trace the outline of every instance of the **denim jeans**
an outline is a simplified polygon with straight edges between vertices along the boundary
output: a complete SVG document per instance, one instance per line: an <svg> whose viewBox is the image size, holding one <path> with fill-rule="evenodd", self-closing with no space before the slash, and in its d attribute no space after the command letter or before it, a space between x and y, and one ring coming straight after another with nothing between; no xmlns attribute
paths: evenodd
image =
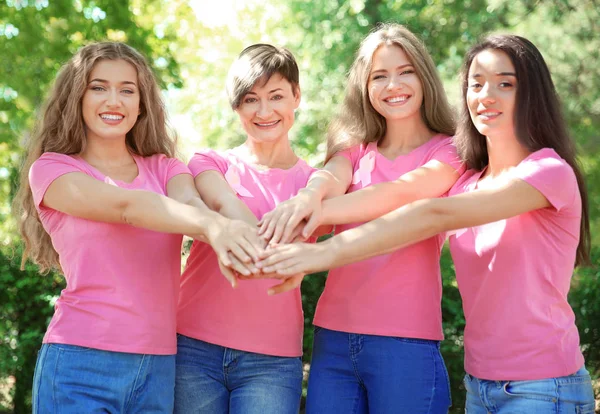
<svg viewBox="0 0 600 414"><path fill-rule="evenodd" d="M129 414L138 413L171 413L173 409L175 368L175 355L150 355L114 352L63 344L44 344L39 352L34 375L33 394L33 413L47 414L52 413L68 414L93 413Z"/></svg>
<svg viewBox="0 0 600 414"><path fill-rule="evenodd" d="M211 414L259 414L298 414L302 390L302 363L300 357L279 357L231 349L178 334L178 350L176 364L175 413L188 414L202 413Z"/></svg>
<svg viewBox="0 0 600 414"><path fill-rule="evenodd" d="M370 413L374 414L397 413L419 414L424 413L446 413L451 403L448 375L439 348L439 341L346 333L315 327L313 353L308 385L307 414L324 413L342 413L347 414Z"/></svg>
<svg viewBox="0 0 600 414"><path fill-rule="evenodd" d="M466 413L471 414L507 413L514 414L544 413L561 414L571 413L586 414L594 414L595 401L590 376L585 367L570 376L538 380L516 381L500 381L482 380L467 374L463 380L467 391Z"/></svg>

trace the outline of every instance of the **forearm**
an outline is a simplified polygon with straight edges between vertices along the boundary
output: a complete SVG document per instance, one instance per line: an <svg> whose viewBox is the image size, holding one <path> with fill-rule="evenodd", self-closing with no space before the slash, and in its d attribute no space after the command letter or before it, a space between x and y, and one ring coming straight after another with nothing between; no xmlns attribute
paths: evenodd
<svg viewBox="0 0 600 414"><path fill-rule="evenodd" d="M310 192L320 200L326 199L343 195L347 190L347 185L346 185L332 173L326 170L319 170L312 174L305 188L299 191Z"/></svg>
<svg viewBox="0 0 600 414"><path fill-rule="evenodd" d="M408 192L400 193L397 191L399 186L388 182L365 188L355 192L332 198L323 201L322 205L323 213L323 224L342 224L371 221L402 206L410 203L416 200L417 196Z"/></svg>
<svg viewBox="0 0 600 414"><path fill-rule="evenodd" d="M334 256L334 262L333 267L337 267L367 259L371 257L384 254L429 238L445 230L448 225L448 219L441 209L436 206L438 199L429 199L420 201L394 211L385 215L380 218L353 229L348 230L324 242L323 248L328 249Z"/></svg>
<svg viewBox="0 0 600 414"><path fill-rule="evenodd" d="M225 194L218 203L215 203L215 211L227 218L241 220L255 227L258 222L257 218L247 205L234 194Z"/></svg>
<svg viewBox="0 0 600 414"><path fill-rule="evenodd" d="M192 202L196 205L184 204L165 196L151 192L145 191L133 190L128 192L121 206L121 213L122 221L133 226L161 232L204 236L208 234L211 225L223 219L217 213L210 210L202 203Z"/></svg>

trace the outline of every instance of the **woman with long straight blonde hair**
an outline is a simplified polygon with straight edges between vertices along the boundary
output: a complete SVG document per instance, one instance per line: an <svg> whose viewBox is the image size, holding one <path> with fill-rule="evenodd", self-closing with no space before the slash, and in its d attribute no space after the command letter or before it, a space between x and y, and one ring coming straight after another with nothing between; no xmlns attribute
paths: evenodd
<svg viewBox="0 0 600 414"><path fill-rule="evenodd" d="M143 56L126 44L105 42L85 46L61 69L27 151L15 207L25 245L23 260L32 259L43 272L54 269L64 273L67 285L59 297L39 354L34 378L33 409L35 413L130 412L173 412L176 345L175 318L181 262L181 233L208 240L225 266L235 266L256 256L260 247L252 226L226 218L208 209L199 197L187 167L174 157L175 141L167 130L165 113L157 83ZM232 252L238 259L233 263L230 256Z"/></svg>
<svg viewBox="0 0 600 414"><path fill-rule="evenodd" d="M332 123L328 137L325 169L314 174L305 189L295 198L281 204L262 220L260 234L274 244L287 242L299 223L305 224L303 236L308 236L319 224L337 224L337 231L342 233L362 222L374 219L400 206L418 199L443 196L460 176L462 165L450 138L456 132L453 115L431 57L419 39L405 27L397 24L385 24L378 27L363 40L349 74L346 95L339 115ZM443 237L432 237L414 246L331 271L316 310L313 355L308 390L307 413L345 412L366 413L445 413L450 405L448 377L439 348L442 339L440 255ZM301 282L297 278L272 289L271 293L277 293ZM344 193L348 194L330 201L323 199Z"/></svg>

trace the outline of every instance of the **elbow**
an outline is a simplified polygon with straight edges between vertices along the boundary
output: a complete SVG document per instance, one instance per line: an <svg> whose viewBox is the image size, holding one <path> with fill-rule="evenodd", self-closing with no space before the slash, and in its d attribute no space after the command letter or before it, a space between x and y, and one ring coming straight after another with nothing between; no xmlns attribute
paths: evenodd
<svg viewBox="0 0 600 414"><path fill-rule="evenodd" d="M452 226L452 217L451 213L445 205L443 198L436 198L434 199L429 199L416 202L419 206L418 209L422 211L420 215L423 222L427 223L427 228L426 233L428 234L435 235L450 230Z"/></svg>
<svg viewBox="0 0 600 414"><path fill-rule="evenodd" d="M116 201L113 207L115 214L118 218L118 222L134 226L138 225L138 206L144 202L138 199L144 196L141 191L132 190L130 191L126 191L123 196ZM148 205L150 205L150 200L148 200Z"/></svg>

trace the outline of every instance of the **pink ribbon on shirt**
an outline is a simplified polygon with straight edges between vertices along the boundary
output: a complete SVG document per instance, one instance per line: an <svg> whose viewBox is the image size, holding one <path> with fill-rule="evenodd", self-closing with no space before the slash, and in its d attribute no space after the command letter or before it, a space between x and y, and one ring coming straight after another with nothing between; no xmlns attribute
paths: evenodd
<svg viewBox="0 0 600 414"><path fill-rule="evenodd" d="M374 151L370 151L361 158L359 162L359 166L358 170L354 174L352 184L357 184L361 182L363 187L369 186L371 183L371 173L374 169L375 165L375 157L376 155Z"/></svg>
<svg viewBox="0 0 600 414"><path fill-rule="evenodd" d="M225 175L226 180L230 186L235 192L241 196L253 198L253 196L241 183L240 175L236 168L232 165L230 165Z"/></svg>

